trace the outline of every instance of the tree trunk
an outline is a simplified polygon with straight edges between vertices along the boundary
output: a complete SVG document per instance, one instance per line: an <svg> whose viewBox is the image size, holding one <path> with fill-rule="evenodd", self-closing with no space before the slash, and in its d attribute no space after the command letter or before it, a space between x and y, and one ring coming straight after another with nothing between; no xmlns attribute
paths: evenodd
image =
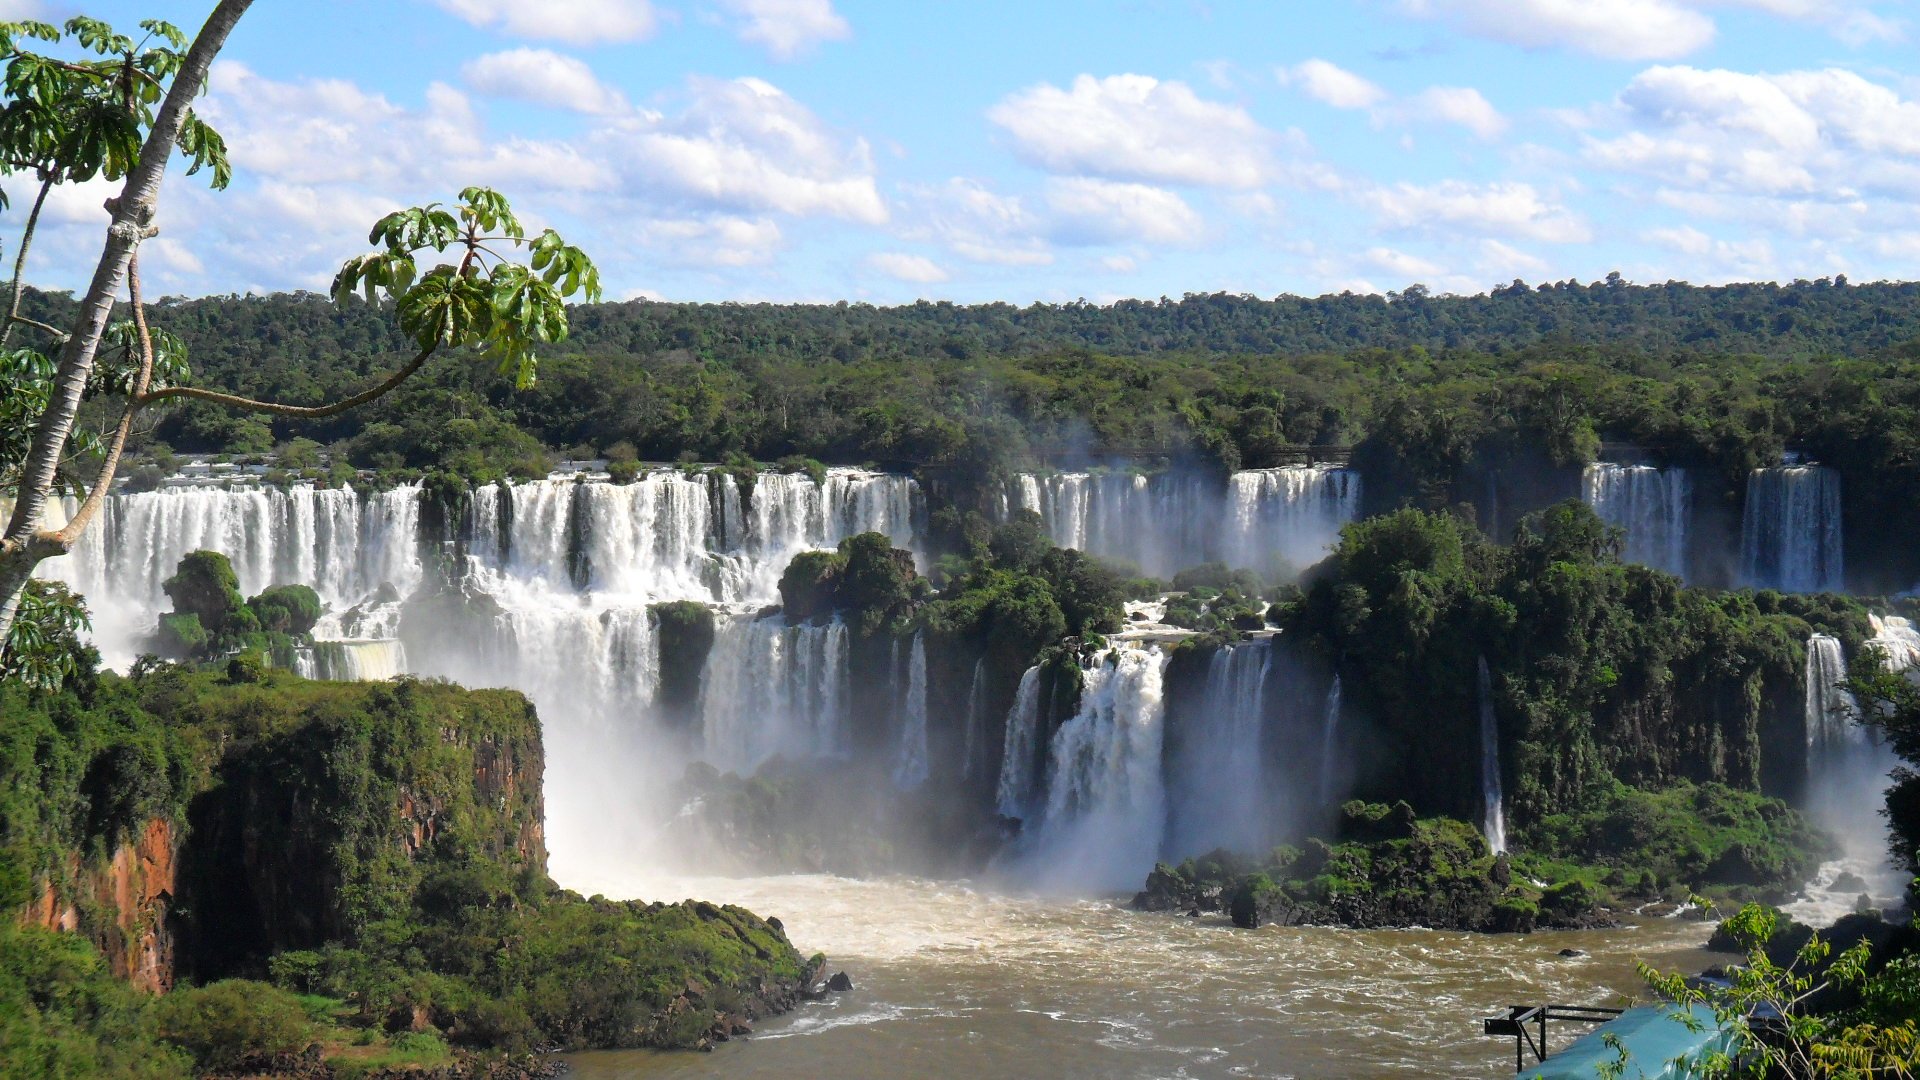
<svg viewBox="0 0 1920 1080"><path fill-rule="evenodd" d="M135 247L154 232L151 226L158 192L190 104L203 88L213 59L252 0L220 0L185 56L119 197L108 202L112 220L95 274L82 301L72 334L62 346L50 404L37 424L11 519L0 542L0 644L10 635L21 591L38 562L70 548L73 538L39 531L45 504L55 490L58 468L85 390L98 347Z"/></svg>

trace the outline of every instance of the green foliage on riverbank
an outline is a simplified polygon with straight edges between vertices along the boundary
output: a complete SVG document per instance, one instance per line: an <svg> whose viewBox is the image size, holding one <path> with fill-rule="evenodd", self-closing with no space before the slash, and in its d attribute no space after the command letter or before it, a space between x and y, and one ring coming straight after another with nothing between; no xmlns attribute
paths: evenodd
<svg viewBox="0 0 1920 1080"><path fill-rule="evenodd" d="M1404 797L1424 808L1472 818L1479 811L1480 665L1501 739L1508 817L1523 833L1549 815L1585 812L1619 783L1655 791L1683 780L1791 795L1803 760L1785 748L1803 745L1805 640L1817 629L1857 644L1868 632L1865 609L1850 599L1691 589L1670 576L1618 560L1619 536L1580 503L1564 503L1525 519L1509 547L1486 543L1472 527L1449 515L1407 510L1355 523L1298 598L1276 606L1275 617L1288 633L1332 662L1386 747L1420 747L1418 755L1384 753L1360 782L1361 795Z"/></svg>
<svg viewBox="0 0 1920 1080"><path fill-rule="evenodd" d="M1548 819L1558 831L1541 831L1522 854L1495 856L1476 827L1450 818L1420 818L1408 804L1348 802L1333 840L1312 838L1255 857L1222 852L1155 868L1134 904L1148 910L1215 910L1228 912L1244 928L1269 923L1385 927L1419 926L1485 931L1604 925L1629 908L1706 892L1735 897L1779 897L1806 880L1827 844L1785 803L1715 787L1685 787L1657 794L1621 789L1591 816Z"/></svg>
<svg viewBox="0 0 1920 1080"><path fill-rule="evenodd" d="M286 1050L286 1016L259 1016L259 1039L208 1018L232 1013L176 991L158 1005L110 977L169 953L182 981L259 977L345 1003L304 1036L344 1047L360 1029L376 1044L407 1030L434 1030L461 1047L511 1049L540 1045L687 1047L707 1041L719 1015L757 1015L789 1004L814 974L777 928L737 908L591 901L559 889L545 876L539 723L521 695L407 680L383 684L317 683L269 669L238 685L224 671L145 663L132 678L92 673L57 693L0 684L0 902L18 912L32 900L39 921L70 910L75 932L63 936L10 925L0 932L0 1004L0 1060L68 1060L68 1075L180 1075L182 1058L153 1042L187 1048L203 1067L211 1054Z"/></svg>

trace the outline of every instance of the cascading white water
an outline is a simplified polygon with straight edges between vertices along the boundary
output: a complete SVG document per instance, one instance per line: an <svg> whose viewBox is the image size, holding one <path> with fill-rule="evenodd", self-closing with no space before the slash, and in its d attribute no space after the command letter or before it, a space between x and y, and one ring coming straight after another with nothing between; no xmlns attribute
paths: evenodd
<svg viewBox="0 0 1920 1080"><path fill-rule="evenodd" d="M1176 860L1222 847L1239 852L1265 851L1272 843L1273 822L1265 768L1266 686L1273 660L1273 644L1270 638L1217 649L1210 658L1198 715L1183 720L1180 750L1168 780L1169 826L1163 856Z"/></svg>
<svg viewBox="0 0 1920 1080"><path fill-rule="evenodd" d="M1084 672L1079 710L1056 731L1050 746L1046 778L1046 805L1037 830L1015 860L1030 884L1049 889L1124 889L1136 887L1155 862L1166 819L1166 795L1162 776L1163 678L1168 656L1158 645L1124 644L1097 652Z"/></svg>
<svg viewBox="0 0 1920 1080"><path fill-rule="evenodd" d="M1747 586L1793 592L1841 591L1844 587L1844 573L1840 476L1835 470L1821 466L1797 465L1752 470L1748 481L1742 539L1742 580Z"/></svg>
<svg viewBox="0 0 1920 1080"><path fill-rule="evenodd" d="M1298 571L1319 561L1336 545L1340 530L1358 517L1361 493L1360 474L1352 469L1323 464L1235 472L1229 479L1227 563L1267 572L1278 559Z"/></svg>
<svg viewBox="0 0 1920 1080"><path fill-rule="evenodd" d="M925 783L929 773L928 748L928 705L927 660L923 633L915 633L912 644L901 712L902 722L892 777L896 787L903 790L911 790Z"/></svg>
<svg viewBox="0 0 1920 1080"><path fill-rule="evenodd" d="M423 576L417 541L419 488L412 484L364 497L350 487L323 490L303 485L284 490L265 486L179 488L113 495L70 555L43 563L45 573L88 596L94 617L94 643L110 666L123 667L144 650L160 613L171 608L162 587L186 554L203 548L228 555L243 595L254 595L273 585L304 584L313 588L325 606L349 606L385 583L404 595L417 586Z"/></svg>
<svg viewBox="0 0 1920 1080"><path fill-rule="evenodd" d="M784 618L735 615L722 621L706 664L699 704L704 759L719 768L747 775L775 754L796 760L845 754L849 745L847 724L849 637L846 626L837 619L827 624L788 625Z"/></svg>
<svg viewBox="0 0 1920 1080"><path fill-rule="evenodd" d="M1498 728L1490 672L1486 659L1483 655L1478 660L1477 675L1483 802L1483 831L1490 849L1497 854L1507 851Z"/></svg>
<svg viewBox="0 0 1920 1080"><path fill-rule="evenodd" d="M1896 903L1906 882L1890 863L1886 823L1880 812L1895 759L1888 748L1878 743L1860 720L1860 706L1842 684L1849 672L1840 641L1817 633L1808 639L1805 671L1806 787L1802 802L1812 821L1841 840L1842 857L1822 865L1799 899L1783 909L1797 919L1821 926L1853 909L1863 891L1876 907ZM1872 617L1876 635L1868 644L1879 649L1889 669L1910 671L1920 656L1920 637L1904 619Z"/></svg>
<svg viewBox="0 0 1920 1080"><path fill-rule="evenodd" d="M1018 685L1015 701L1006 719L1003 759L996 792L996 802L999 813L1005 817L1026 820L1033 812L1032 802L1039 779L1036 761L1040 748L1041 667L1035 666L1026 669Z"/></svg>
<svg viewBox="0 0 1920 1080"><path fill-rule="evenodd" d="M984 694L986 670L986 659L983 654L976 662L971 678L964 719L965 724L962 757L962 780L971 779L977 767L976 757L985 747L986 704Z"/></svg>
<svg viewBox="0 0 1920 1080"><path fill-rule="evenodd" d="M302 676L313 679L351 681L382 681L394 678L408 670L404 645L396 640L337 640L316 640L311 649L304 649L295 657L295 671Z"/></svg>
<svg viewBox="0 0 1920 1080"><path fill-rule="evenodd" d="M1624 559L1684 578L1687 567L1692 484L1685 469L1594 462L1584 469L1582 489L1584 500L1604 522L1625 529Z"/></svg>
<svg viewBox="0 0 1920 1080"><path fill-rule="evenodd" d="M1360 474L1344 467L1320 464L1236 472L1224 488L1204 474L1177 472L1148 476L1123 472L1020 475L1013 489L1019 507L1039 513L1055 543L1105 558L1133 563L1149 574L1164 577L1211 560L1267 572L1288 564L1296 570L1320 560L1337 540L1339 529L1359 515Z"/></svg>
<svg viewBox="0 0 1920 1080"><path fill-rule="evenodd" d="M1340 794L1339 779L1341 772L1339 753L1339 731L1343 701L1342 679L1336 672L1330 684L1324 710L1320 770L1320 803L1330 806Z"/></svg>
<svg viewBox="0 0 1920 1080"><path fill-rule="evenodd" d="M1865 731L1859 723L1858 705L1842 684L1847 676L1847 667L1840 640L1829 635L1815 634L1808 639L1805 670L1805 715L1807 751L1810 764L1816 765L1823 760L1846 753L1848 749L1866 742Z"/></svg>

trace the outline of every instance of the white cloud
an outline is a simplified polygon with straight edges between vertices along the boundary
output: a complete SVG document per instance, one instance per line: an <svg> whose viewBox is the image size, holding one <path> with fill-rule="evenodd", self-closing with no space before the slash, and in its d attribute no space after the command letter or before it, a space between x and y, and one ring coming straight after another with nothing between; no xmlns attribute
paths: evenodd
<svg viewBox="0 0 1920 1080"><path fill-rule="evenodd" d="M1492 140L1503 134L1508 126L1507 120L1478 90L1467 87L1434 86L1423 91L1412 100L1411 107L1415 114L1464 127L1481 139Z"/></svg>
<svg viewBox="0 0 1920 1080"><path fill-rule="evenodd" d="M1845 70L1798 71L1771 75L1680 67L1653 67L1636 76L1620 94L1610 120L1619 131L1590 134L1585 148L1588 161L1603 168L1646 175L1672 190L1721 193L1741 198L1782 197L1841 203L1859 200L1862 192L1892 193L1903 198L1920 197L1920 103L1905 99L1892 89Z"/></svg>
<svg viewBox="0 0 1920 1080"><path fill-rule="evenodd" d="M1069 90L1043 83L1011 95L988 110L988 118L1013 136L1016 151L1025 159L1052 173L1126 180L1240 188L1258 187L1273 172L1269 149L1273 136L1240 107L1202 100L1184 83L1131 74L1107 77L1077 76Z"/></svg>
<svg viewBox="0 0 1920 1080"><path fill-rule="evenodd" d="M1482 241L1479 268L1491 278L1501 279L1546 273L1550 268L1548 262L1498 240L1488 239Z"/></svg>
<svg viewBox="0 0 1920 1080"><path fill-rule="evenodd" d="M685 113L673 118L648 118L638 123L617 151L625 170L685 199L724 208L836 217L866 224L884 224L890 214L876 187L870 148L864 139L848 139L830 130L812 112L773 85L752 77L721 81L698 77L689 80L691 99Z"/></svg>
<svg viewBox="0 0 1920 1080"><path fill-rule="evenodd" d="M455 0L433 0L437 5L476 27L491 28L515 37L565 41L579 46L638 40L650 36L658 22L649 0Z"/></svg>
<svg viewBox="0 0 1920 1080"><path fill-rule="evenodd" d="M1566 47L1612 59L1634 60L1679 58L1707 45L1715 35L1715 24L1701 13L1673 0L1509 0L1404 0L1403 7L1415 16L1445 20L1474 35L1528 48Z"/></svg>
<svg viewBox="0 0 1920 1080"><path fill-rule="evenodd" d="M1002 196L976 180L956 177L939 186L907 188L909 226L902 230L907 239L937 241L968 261L1014 266L1039 266L1051 264L1054 258L1044 238L1045 224L1018 196Z"/></svg>
<svg viewBox="0 0 1920 1080"><path fill-rule="evenodd" d="M1138 260L1131 256L1125 255L1112 255L1100 259L1100 265L1105 269L1114 273L1131 273L1138 269Z"/></svg>
<svg viewBox="0 0 1920 1080"><path fill-rule="evenodd" d="M1406 280L1437 277L1445 272L1440 266L1428 260L1391 248L1375 247L1365 253L1364 258L1370 264Z"/></svg>
<svg viewBox="0 0 1920 1080"><path fill-rule="evenodd" d="M1309 96L1332 107L1344 109L1369 109L1386 100L1389 94L1375 83L1322 59L1313 58L1294 66L1279 68L1277 74L1283 85L1296 87Z"/></svg>
<svg viewBox="0 0 1920 1080"><path fill-rule="evenodd" d="M466 84L480 94L518 99L552 107L599 115L621 114L630 108L623 94L601 81L584 61L544 49L521 48L479 56L461 67Z"/></svg>
<svg viewBox="0 0 1920 1080"><path fill-rule="evenodd" d="M1368 197L1383 226L1395 230L1465 233L1480 237L1495 235L1553 243L1582 243L1591 239L1591 230L1578 215L1542 196L1531 184L1515 182L1473 183L1450 180L1427 186L1405 183L1377 188Z"/></svg>
<svg viewBox="0 0 1920 1080"><path fill-rule="evenodd" d="M1146 185L1077 177L1051 179L1047 186L1046 203L1053 216L1053 232L1064 242L1093 244L1135 240L1153 243L1186 244L1196 241L1205 227L1202 219L1177 193Z"/></svg>
<svg viewBox="0 0 1920 1080"><path fill-rule="evenodd" d="M721 0L721 6L736 19L738 36L743 40L762 46L777 59L789 59L804 53L821 42L844 40L851 36L851 26L834 10L831 0Z"/></svg>
<svg viewBox="0 0 1920 1080"><path fill-rule="evenodd" d="M898 280L926 284L948 281L948 273L937 264L925 256L895 252L877 252L868 257L867 263L876 270Z"/></svg>
<svg viewBox="0 0 1920 1080"><path fill-rule="evenodd" d="M704 219L671 219L646 222L639 228L639 238L642 243L678 262L691 265L735 267L769 263L784 240L777 223L764 218L751 219L722 215Z"/></svg>

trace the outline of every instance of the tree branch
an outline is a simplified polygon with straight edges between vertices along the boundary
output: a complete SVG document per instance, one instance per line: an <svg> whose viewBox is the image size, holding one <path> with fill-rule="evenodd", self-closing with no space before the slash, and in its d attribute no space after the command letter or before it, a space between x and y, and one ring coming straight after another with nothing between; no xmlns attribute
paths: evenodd
<svg viewBox="0 0 1920 1080"><path fill-rule="evenodd" d="M66 332L46 323L16 314L11 316L9 321L27 325L43 331L54 337L57 342L64 342L68 336ZM4 337L0 337L0 345L4 345Z"/></svg>
<svg viewBox="0 0 1920 1080"><path fill-rule="evenodd" d="M396 388L421 367L438 350L431 348L421 351L405 366L374 387L327 405L309 407L252 399L233 394L195 387L175 386L140 395L135 403L141 407L160 401L177 398L203 401L285 417L310 419L332 416L380 398Z"/></svg>
<svg viewBox="0 0 1920 1080"><path fill-rule="evenodd" d="M21 321L45 328L54 334L57 339L63 340L65 336L58 331L39 323L22 319L19 314L24 288L24 269L30 245L45 202L55 182L55 177L49 174L42 182L23 228L15 263L7 323L0 327L0 349L4 347L11 335L14 321Z"/></svg>

